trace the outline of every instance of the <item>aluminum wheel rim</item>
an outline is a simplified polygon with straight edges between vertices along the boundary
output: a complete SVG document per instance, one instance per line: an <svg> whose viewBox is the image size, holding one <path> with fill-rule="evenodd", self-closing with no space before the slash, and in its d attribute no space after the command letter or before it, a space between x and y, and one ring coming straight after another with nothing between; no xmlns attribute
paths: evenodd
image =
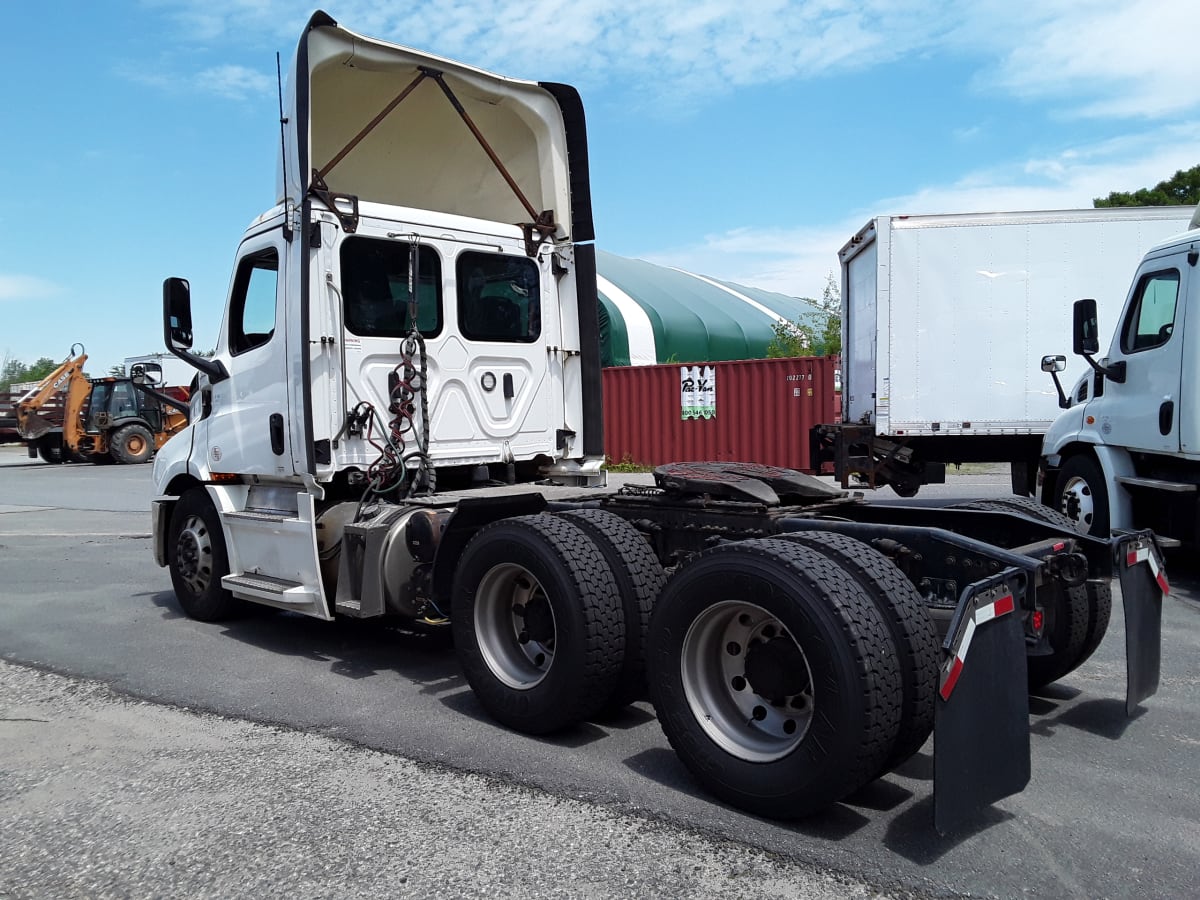
<svg viewBox="0 0 1200 900"><path fill-rule="evenodd" d="M1076 529L1085 533L1089 531L1094 518L1094 501L1092 489L1086 479L1078 476L1074 476L1068 480L1064 487L1061 503L1061 512L1074 522Z"/></svg>
<svg viewBox="0 0 1200 900"><path fill-rule="evenodd" d="M211 583L213 546L210 530L201 517L193 515L187 518L179 534L176 547L177 569L185 584L197 595L205 593Z"/></svg>
<svg viewBox="0 0 1200 900"><path fill-rule="evenodd" d="M711 739L726 752L748 762L769 762L786 756L801 743L811 723L814 708L811 669L801 647L777 618L757 605L728 600L709 607L693 622L682 642L681 673L685 696L694 717ZM801 674L807 687L796 693L772 700L757 693L747 675L746 661L756 645L779 640L789 641L803 667Z"/></svg>
<svg viewBox="0 0 1200 900"><path fill-rule="evenodd" d="M556 644L557 624L546 592L536 577L522 566L515 564L500 564L489 570L481 579L475 598L474 621L477 644L485 662L495 677L509 687L518 690L531 690L545 679L553 663Z"/></svg>

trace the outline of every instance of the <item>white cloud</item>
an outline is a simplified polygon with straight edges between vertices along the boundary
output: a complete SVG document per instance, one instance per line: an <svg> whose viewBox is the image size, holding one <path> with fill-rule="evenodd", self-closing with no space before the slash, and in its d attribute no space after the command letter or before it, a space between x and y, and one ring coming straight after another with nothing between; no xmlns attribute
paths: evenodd
<svg viewBox="0 0 1200 900"><path fill-rule="evenodd" d="M829 271L838 269L837 252L872 216L1079 208L1091 208L1093 199L1115 190L1131 190L1155 184L1173 172L1195 166L1195 149L1200 143L1200 123L1183 126L1170 126L1065 151L1053 157L1014 161L1008 166L972 171L950 183L929 185L904 195L879 198L870 205L834 220L796 229L741 228L708 236L695 245L662 248L645 255L648 260L795 296L819 297ZM813 217L800 211L797 219Z"/></svg>
<svg viewBox="0 0 1200 900"><path fill-rule="evenodd" d="M1139 0L1132 2L1097 2L1093 0L1058 1L1043 6L1034 15L1040 19L1011 47L1004 51L992 77L995 87L1023 97L1057 99L1066 102L1084 101L1071 112L1084 116L1161 118L1197 106L1197 96L1194 87L1200 74L1200 57L1180 42L1179 37L1200 31L1200 3Z"/></svg>
<svg viewBox="0 0 1200 900"><path fill-rule="evenodd" d="M1200 55L1189 52L1178 39L1200 29L1200 3L1148 0L1048 0L1016 10L1010 0L802 0L556 0L416 0L396 4L376 0L331 0L326 9L348 28L520 77L564 79L587 87L608 86L632 94L696 105L706 95L746 86L820 77L840 71L872 69L901 58L940 55L975 61L977 89L1025 98L1059 100L1067 113L1086 116L1161 117L1198 105L1194 85L1200 72ZM168 11L185 31L185 41L262 46L268 40L288 55L306 18L289 0L143 0L148 7Z"/></svg>
<svg viewBox="0 0 1200 900"><path fill-rule="evenodd" d="M130 81L172 94L197 93L214 95L236 101L241 101L265 95L274 95L276 90L276 80L274 71L269 74L242 65L226 64L209 67L190 74L170 67L175 64L168 58L163 57L157 66L136 65L129 63L119 65L116 70L120 76Z"/></svg>
<svg viewBox="0 0 1200 900"><path fill-rule="evenodd" d="M0 273L0 301L17 301L49 298L62 293L62 288L54 282L35 276Z"/></svg>
<svg viewBox="0 0 1200 900"><path fill-rule="evenodd" d="M256 96L276 93L276 78L240 65L222 65L204 70L197 74L192 82L197 89L235 100L243 100Z"/></svg>

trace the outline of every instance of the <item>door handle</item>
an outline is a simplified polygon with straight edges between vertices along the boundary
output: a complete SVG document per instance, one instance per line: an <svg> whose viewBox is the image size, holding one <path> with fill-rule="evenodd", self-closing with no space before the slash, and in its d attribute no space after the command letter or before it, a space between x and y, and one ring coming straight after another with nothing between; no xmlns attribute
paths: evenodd
<svg viewBox="0 0 1200 900"><path fill-rule="evenodd" d="M1167 400L1160 405L1159 414L1159 424L1160 434L1164 436L1168 435L1172 431L1173 420L1174 402L1171 400Z"/></svg>

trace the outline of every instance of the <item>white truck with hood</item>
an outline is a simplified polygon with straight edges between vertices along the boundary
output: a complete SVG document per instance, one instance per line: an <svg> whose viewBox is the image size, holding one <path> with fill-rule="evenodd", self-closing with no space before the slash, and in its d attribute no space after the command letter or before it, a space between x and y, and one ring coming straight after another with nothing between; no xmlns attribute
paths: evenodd
<svg viewBox="0 0 1200 900"><path fill-rule="evenodd" d="M654 487L604 487L596 283L584 118L578 94L566 85L512 80L350 32L319 11L303 31L284 97L278 202L250 225L238 249L214 358L193 355L190 285L178 277L163 283L166 347L197 369L196 417L154 460L153 548L188 616L215 622L253 601L321 619L370 618L420 629L449 628L467 681L486 712L514 730L544 734L648 695L669 741L700 783L726 801L758 814L792 818L820 810L912 756L936 729L935 822L942 831L959 827L981 806L1024 788L1030 769L1027 685L1057 678L1085 660L1107 627L1111 578L1120 576L1127 617L1140 624L1128 651L1130 712L1158 686L1160 590L1150 571L1158 555L1148 534L1103 539L1077 534L1036 509L876 509L802 474L753 464L673 464L656 470Z"/></svg>
<svg viewBox="0 0 1200 900"><path fill-rule="evenodd" d="M1005 461L1012 465L1014 494L1033 495L1042 439L1058 414L1054 393L1039 370L1046 334L1067 333L1071 313L1064 298L1092 296L1115 316L1122 301L1121 285L1147 246L1184 228L1193 211L1187 206L1170 206L924 215L879 216L869 221L839 251L842 277L843 377L841 422L815 428L814 458L830 461L844 487L858 479L874 487L889 485L901 496L915 495L923 483L944 481L946 464ZM1067 378L1078 377L1084 367L1073 362Z"/></svg>
<svg viewBox="0 0 1200 900"><path fill-rule="evenodd" d="M1053 376L1063 410L1045 437L1041 462L1042 500L1069 518L1083 532L1105 536L1115 529L1152 528L1163 542L1196 544L1200 533L1200 383L1200 327L1195 319L1200 309L1200 276L1196 275L1200 251L1200 212L1190 221L1191 229L1151 247L1137 268L1104 358L1093 359L1100 352L1098 315L1096 299L1078 300L1074 309L1074 352L1091 366L1066 394L1058 375L1066 366L1065 355L1046 355L1041 366Z"/></svg>

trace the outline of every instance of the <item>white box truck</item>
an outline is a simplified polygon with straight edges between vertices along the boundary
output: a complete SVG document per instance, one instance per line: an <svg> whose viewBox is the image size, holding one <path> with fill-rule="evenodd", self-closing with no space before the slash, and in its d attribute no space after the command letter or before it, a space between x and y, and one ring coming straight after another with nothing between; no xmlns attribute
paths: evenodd
<svg viewBox="0 0 1200 900"><path fill-rule="evenodd" d="M1014 493L1031 495L1042 438L1059 412L1056 394L1039 368L1048 336L1070 333L1072 298L1093 297L1109 320L1120 311L1127 277L1146 247L1186 228L1193 209L1180 206L878 217L871 220L841 248L844 388L841 424L819 427L813 441L846 487L854 477L876 488L889 483L902 497L914 495L921 484L943 480L946 463L1012 462ZM1072 360L1066 379L1082 376L1085 364Z"/></svg>

